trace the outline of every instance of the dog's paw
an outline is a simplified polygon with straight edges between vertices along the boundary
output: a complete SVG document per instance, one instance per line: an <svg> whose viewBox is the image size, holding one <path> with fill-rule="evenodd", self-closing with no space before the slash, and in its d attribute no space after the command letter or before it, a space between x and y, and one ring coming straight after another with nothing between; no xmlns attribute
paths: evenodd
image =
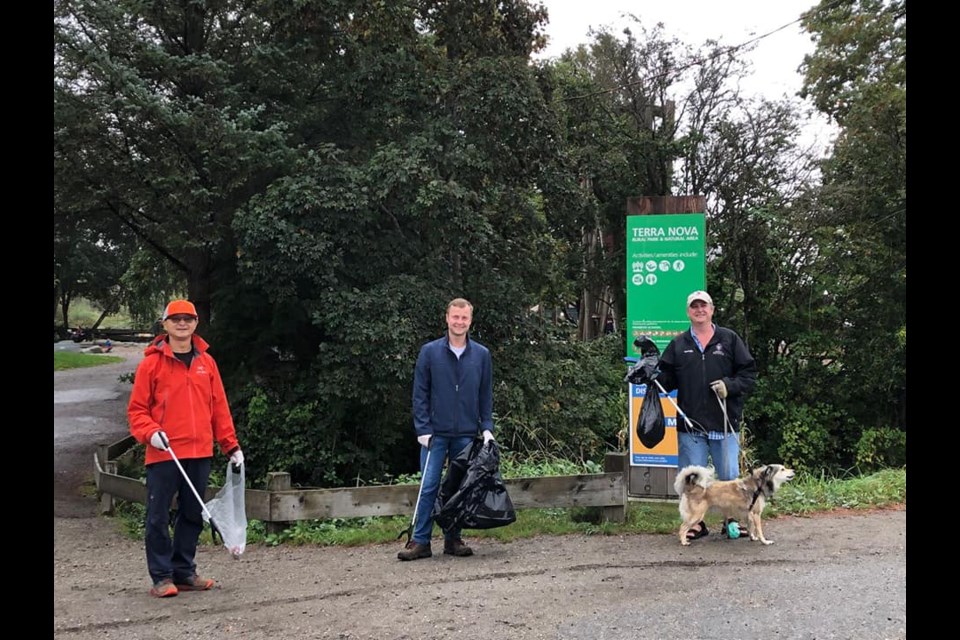
<svg viewBox="0 0 960 640"><path fill-rule="evenodd" d="M690 541L686 539L684 539L680 541L680 544L683 546L690 546Z"/></svg>
<svg viewBox="0 0 960 640"><path fill-rule="evenodd" d="M773 540L764 539L761 539L762 544L767 545L775 544Z"/></svg>

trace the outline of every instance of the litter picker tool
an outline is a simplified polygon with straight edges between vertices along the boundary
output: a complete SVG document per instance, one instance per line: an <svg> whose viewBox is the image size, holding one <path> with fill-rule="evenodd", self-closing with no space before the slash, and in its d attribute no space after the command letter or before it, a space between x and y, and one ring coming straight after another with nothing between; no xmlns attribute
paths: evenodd
<svg viewBox="0 0 960 640"><path fill-rule="evenodd" d="M170 445L166 436L162 431L158 433L162 442L185 480L191 491L201 506L203 514L210 525L211 529L211 536L215 542L215 536L219 535L222 542L223 537L210 512L185 471ZM238 558L237 553L233 557Z"/></svg>
<svg viewBox="0 0 960 640"><path fill-rule="evenodd" d="M406 544L410 543L416 524L419 505L424 483L425 473L429 466L429 462L432 448L432 438L431 436L427 449L427 455L421 476L421 480L414 511L413 517L410 525L398 534L397 539L402 538L406 533L407 539Z"/></svg>

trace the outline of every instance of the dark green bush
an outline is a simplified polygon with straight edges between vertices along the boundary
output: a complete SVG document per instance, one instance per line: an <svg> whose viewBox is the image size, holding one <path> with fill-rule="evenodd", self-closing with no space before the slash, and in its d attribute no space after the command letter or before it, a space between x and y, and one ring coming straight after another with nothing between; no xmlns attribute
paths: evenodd
<svg viewBox="0 0 960 640"><path fill-rule="evenodd" d="M906 465L906 433L894 428L885 427L876 429L865 429L856 445L856 464L861 473L869 473L886 468L898 468Z"/></svg>

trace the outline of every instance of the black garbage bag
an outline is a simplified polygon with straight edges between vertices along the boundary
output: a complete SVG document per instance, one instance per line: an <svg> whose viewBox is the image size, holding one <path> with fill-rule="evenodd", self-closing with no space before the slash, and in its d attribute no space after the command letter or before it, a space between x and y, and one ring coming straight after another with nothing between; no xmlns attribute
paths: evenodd
<svg viewBox="0 0 960 640"><path fill-rule="evenodd" d="M659 356L646 356L629 368L624 380L633 384L652 384L659 374Z"/></svg>
<svg viewBox="0 0 960 640"><path fill-rule="evenodd" d="M637 435L641 443L648 448L652 448L661 442L665 434L665 418L658 389L654 384L648 384L645 396L637 419L636 428Z"/></svg>
<svg viewBox="0 0 960 640"><path fill-rule="evenodd" d="M655 380L659 373L659 364L660 352L657 346L649 337L644 335L637 338L634 342L634 347L641 353L641 359L630 367L623 381L635 384L650 384Z"/></svg>
<svg viewBox="0 0 960 640"><path fill-rule="evenodd" d="M499 471L500 463L499 449L495 441L484 444L482 440L475 440L449 461L447 473L442 482L433 510L434 521L445 531L453 528L470 529L489 529L508 525L516 521L516 513Z"/></svg>

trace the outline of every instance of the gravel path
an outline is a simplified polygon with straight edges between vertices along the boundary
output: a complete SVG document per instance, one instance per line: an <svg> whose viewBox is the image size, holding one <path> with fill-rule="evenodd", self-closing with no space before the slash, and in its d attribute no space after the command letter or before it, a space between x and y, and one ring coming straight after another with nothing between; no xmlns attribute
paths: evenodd
<svg viewBox="0 0 960 640"><path fill-rule="evenodd" d="M470 559L442 556L403 564L395 559L401 543L353 548L250 545L238 561L221 547L201 547L197 561L202 573L218 580L214 590L159 600L150 597L142 543L122 536L111 519L98 516L96 501L90 494L95 444L114 441L127 434L124 416L129 385L116 377L134 369L143 345L118 345L113 353L129 358L122 364L54 373L54 637L68 640L191 638L210 640L346 639L393 640L430 639L508 640L761 639L897 639L906 637L906 509L800 518L783 517L767 521L765 531L777 544L766 547L745 540L727 541L713 534L683 549L673 535L583 536L545 537L508 543L466 539L477 549Z"/></svg>

